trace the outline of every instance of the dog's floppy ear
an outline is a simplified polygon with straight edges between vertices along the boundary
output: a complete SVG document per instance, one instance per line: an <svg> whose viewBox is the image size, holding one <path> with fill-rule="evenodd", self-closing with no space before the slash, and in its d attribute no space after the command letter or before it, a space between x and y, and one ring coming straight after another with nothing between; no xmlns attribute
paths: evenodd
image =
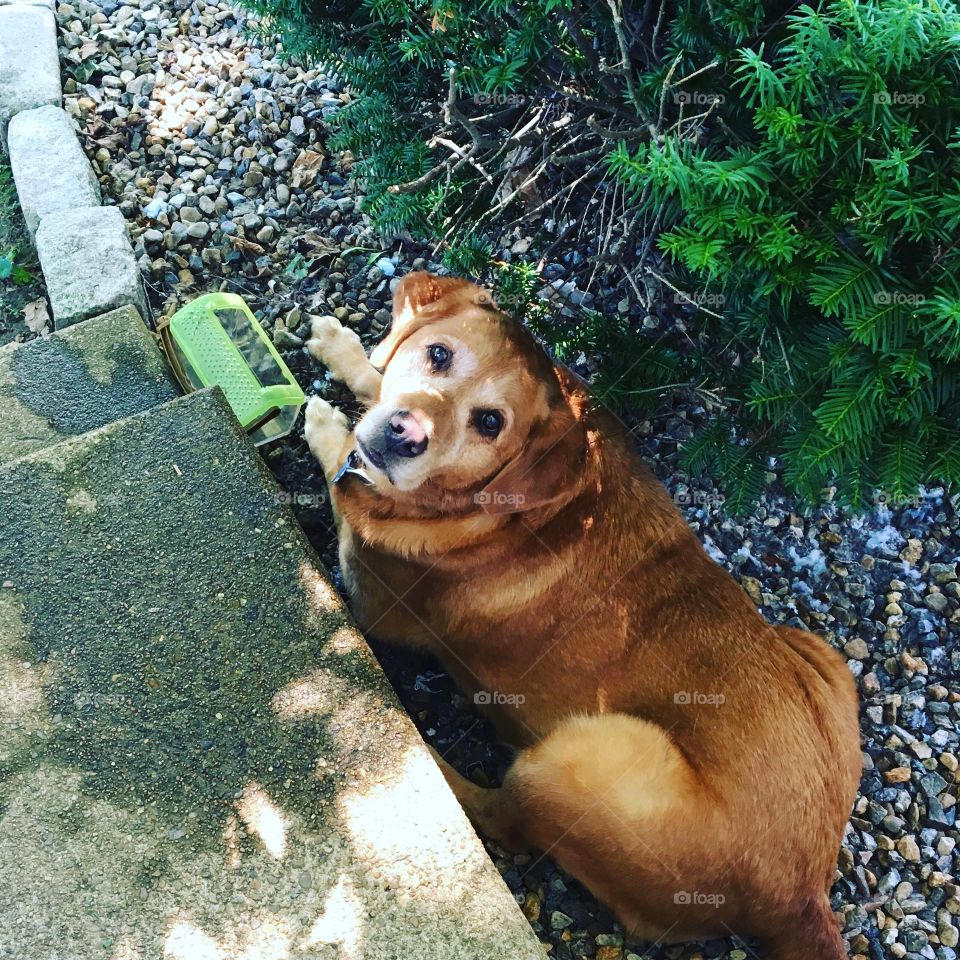
<svg viewBox="0 0 960 960"><path fill-rule="evenodd" d="M380 370L384 369L400 345L406 338L426 324L443 316L443 310L428 309L451 294L475 286L476 293L473 299L478 305L495 307L492 297L485 291L466 280L459 278L437 276L424 271L416 271L404 276L394 293L391 327L389 333L372 351L369 358L371 364Z"/></svg>
<svg viewBox="0 0 960 960"><path fill-rule="evenodd" d="M487 513L497 514L516 513L544 506L560 498L574 487L583 468L587 447L587 436L583 421L565 406L560 410L556 410L532 432L520 454L504 466L487 484L477 499Z"/></svg>

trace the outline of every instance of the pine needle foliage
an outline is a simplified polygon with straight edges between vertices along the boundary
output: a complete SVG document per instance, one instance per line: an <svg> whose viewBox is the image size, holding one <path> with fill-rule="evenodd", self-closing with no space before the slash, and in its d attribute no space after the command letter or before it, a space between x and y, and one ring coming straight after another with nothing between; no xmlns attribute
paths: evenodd
<svg viewBox="0 0 960 960"><path fill-rule="evenodd" d="M960 256L956 242L960 218L960 14L955 4L922 0L843 0L791 13L785 35L774 49L741 49L712 134L693 141L674 134L631 150L619 145L609 158L610 170L642 203L675 211L675 219L658 243L685 287L723 290L722 316L699 315L712 342L730 344L743 362L714 372L734 399L731 412L761 452L781 458L787 484L811 502L831 483L845 501L861 507L880 489L890 498L911 496L920 483L960 484ZM694 441L696 462L739 482L742 464L731 456L727 432L713 428Z"/></svg>

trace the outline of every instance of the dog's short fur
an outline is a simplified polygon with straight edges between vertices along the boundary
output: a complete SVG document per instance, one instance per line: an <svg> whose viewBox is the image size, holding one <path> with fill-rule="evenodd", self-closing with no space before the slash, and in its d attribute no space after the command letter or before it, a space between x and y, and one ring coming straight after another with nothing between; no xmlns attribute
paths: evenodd
<svg viewBox="0 0 960 960"><path fill-rule="evenodd" d="M509 848L533 847L547 852L616 911L631 933L668 941L738 933L757 936L774 960L839 960L846 955L828 900L840 840L861 772L855 687L842 658L812 633L767 624L735 581L707 556L660 484L637 458L617 421L593 403L581 382L545 354L525 330L500 311L486 292L465 281L414 272L396 290L392 331L367 360L358 338L331 318L316 318L308 348L370 408L351 434L344 416L316 397L308 405L305 434L329 481L358 447L372 485L349 473L331 488L343 571L356 619L373 637L432 650L467 694L476 694L503 737L519 751L501 789L480 789L440 760L446 777L480 832ZM496 437L483 435L480 417L493 410L504 422Z"/></svg>

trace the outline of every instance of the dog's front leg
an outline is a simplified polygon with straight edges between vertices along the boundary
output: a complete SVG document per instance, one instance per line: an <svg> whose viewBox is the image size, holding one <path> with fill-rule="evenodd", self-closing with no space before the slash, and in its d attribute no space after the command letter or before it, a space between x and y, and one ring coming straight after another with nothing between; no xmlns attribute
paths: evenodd
<svg viewBox="0 0 960 960"><path fill-rule="evenodd" d="M314 396L308 400L305 414L304 435L311 452L320 463L328 484L336 474L342 462L349 435L349 421L345 415L320 397Z"/></svg>
<svg viewBox="0 0 960 960"><path fill-rule="evenodd" d="M343 382L362 403L369 406L376 402L380 392L381 374L370 364L357 332L344 328L334 316L316 316L312 318L311 336L306 345L310 354L326 365L335 379Z"/></svg>

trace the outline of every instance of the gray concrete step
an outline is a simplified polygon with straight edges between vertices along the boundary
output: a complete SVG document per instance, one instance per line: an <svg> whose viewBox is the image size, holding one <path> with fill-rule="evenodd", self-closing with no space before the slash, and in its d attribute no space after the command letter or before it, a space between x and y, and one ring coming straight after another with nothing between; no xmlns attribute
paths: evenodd
<svg viewBox="0 0 960 960"><path fill-rule="evenodd" d="M452 796L266 470L218 392L204 391L65 441L0 466L0 711L0 953L15 960L300 960L335 957L345 960L535 960L543 951Z"/></svg>
<svg viewBox="0 0 960 960"><path fill-rule="evenodd" d="M41 339L22 344L10 344L0 350L0 464L141 411L181 395L161 353L135 309L124 307Z"/></svg>

